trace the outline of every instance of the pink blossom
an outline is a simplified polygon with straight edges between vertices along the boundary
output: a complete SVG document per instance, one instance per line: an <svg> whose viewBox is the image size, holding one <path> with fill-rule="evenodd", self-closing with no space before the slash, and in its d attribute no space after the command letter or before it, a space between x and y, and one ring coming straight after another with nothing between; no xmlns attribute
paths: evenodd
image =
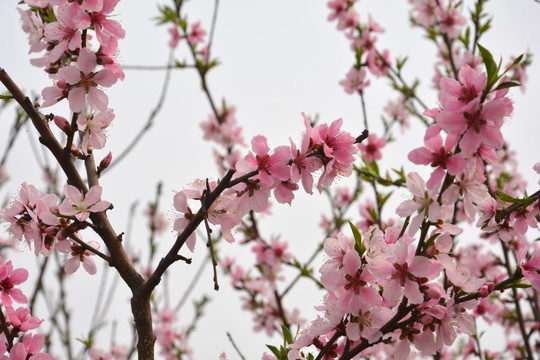
<svg viewBox="0 0 540 360"><path fill-rule="evenodd" d="M27 299L20 289L15 288L16 285L19 285L27 280L28 276L28 271L22 268L13 270L11 260L4 264L2 258L0 257L0 297L4 306L11 306L13 301L22 304L26 303Z"/></svg>
<svg viewBox="0 0 540 360"><path fill-rule="evenodd" d="M30 309L25 307L20 307L15 310L10 306L6 306L6 312L12 325L11 334L17 334L20 332L24 332L38 328L43 321L43 319L39 319L31 316Z"/></svg>
<svg viewBox="0 0 540 360"><path fill-rule="evenodd" d="M204 42L204 36L206 35L206 31L202 29L200 21L197 22L191 25L191 31L188 35L188 40L190 44L194 45L199 42L201 43Z"/></svg>
<svg viewBox="0 0 540 360"><path fill-rule="evenodd" d="M106 141L106 137L105 130L110 124L115 117L114 111L111 109L107 109L96 114L92 113L86 116L79 116L77 120L78 129L84 132L81 147L84 155L88 155L92 149L100 149L104 148Z"/></svg>
<svg viewBox="0 0 540 360"><path fill-rule="evenodd" d="M445 9L438 7L434 10L437 12L440 19L439 28L441 32L445 34L451 39L457 39L459 32L459 28L467 23L467 19L459 13L457 9L453 7L450 7L445 10Z"/></svg>
<svg viewBox="0 0 540 360"><path fill-rule="evenodd" d="M113 360L113 356L110 354L106 354L102 355L100 351L96 348L93 347L88 350L88 354L91 360Z"/></svg>
<svg viewBox="0 0 540 360"><path fill-rule="evenodd" d="M28 34L28 43L30 46L29 53L40 52L46 48L47 48L47 44L44 40L43 42L45 25L43 21L39 15L35 12L31 10L22 10L18 8L17 9L21 17L23 31Z"/></svg>
<svg viewBox="0 0 540 360"><path fill-rule="evenodd" d="M207 210L208 221L214 225L220 225L223 237L226 241L231 242L236 241L231 230L241 223L241 216L237 213L235 208L237 200L234 192L227 194L223 193L217 198ZM175 221L174 228L180 235L194 216L186 200L191 199L200 200L206 188L206 182L199 179L192 183L189 187L182 190L175 195L175 207L179 212L184 213L184 219L180 218ZM190 236L189 240L191 245L190 250L195 247L195 237L192 233L193 237ZM210 191L213 191L218 184L214 181L209 182Z"/></svg>
<svg viewBox="0 0 540 360"><path fill-rule="evenodd" d="M367 144L361 143L357 145L359 149L363 154L366 160L369 161L379 160L382 158L382 154L380 150L386 145L386 140L382 138L378 138L376 134L369 134Z"/></svg>
<svg viewBox="0 0 540 360"><path fill-rule="evenodd" d="M380 330L382 326L392 318L393 314L392 310L383 306L374 306L364 302L360 302L360 306L352 312L351 320L346 326L347 338L352 341L360 340L360 338L364 338L371 342L378 340L383 335Z"/></svg>
<svg viewBox="0 0 540 360"><path fill-rule="evenodd" d="M77 23L77 17L79 10L77 6L71 6L66 4L57 8L56 13L57 21L48 23L45 28L45 36L49 42L55 44L53 49L49 53L47 58L50 63L56 63L67 50L74 51L81 48L81 30L88 27L89 23Z"/></svg>
<svg viewBox="0 0 540 360"><path fill-rule="evenodd" d="M103 0L103 5L100 9L90 13L91 24L94 26L96 32L96 36L100 44L107 44L110 40L110 38L121 39L125 38L125 32L121 26L117 21L110 19L111 15L110 14L114 9L119 1L120 0Z"/></svg>
<svg viewBox="0 0 540 360"><path fill-rule="evenodd" d="M523 251L518 252L518 261L523 263L519 265L521 269L523 275L528 279L532 286L536 291L540 291L540 251L536 251L524 262L525 258L526 250L521 250Z"/></svg>
<svg viewBox="0 0 540 360"><path fill-rule="evenodd" d="M44 344L44 335L38 334L40 335L26 334L21 342L16 343L11 350L9 360L56 360L51 355L44 353L38 353L42 348Z"/></svg>
<svg viewBox="0 0 540 360"><path fill-rule="evenodd" d="M56 249L61 252L70 254L71 256L65 264L64 269L67 274L71 274L78 270L81 263L82 263L84 269L91 275L97 274L97 268L95 263L92 257L95 253L89 250L87 250L81 245L71 240L64 240L57 243ZM99 251L100 244L94 241L90 241L86 244L95 249Z"/></svg>
<svg viewBox="0 0 540 360"><path fill-rule="evenodd" d="M388 49L385 49L381 56L375 51L369 51L367 59L367 65L369 69L372 74L378 77L386 75L388 70L388 66L390 66L392 62L390 57L390 53Z"/></svg>
<svg viewBox="0 0 540 360"><path fill-rule="evenodd" d="M501 99L489 101L480 106L480 98L476 98L470 102L458 112L446 109L444 109L437 115L437 123L444 129L451 133L464 134L459 144L466 158L477 151L481 144L485 144L492 147L501 148L504 142L500 129L502 124L503 118L511 114L513 107L511 103L508 99Z"/></svg>
<svg viewBox="0 0 540 360"><path fill-rule="evenodd" d="M409 2L413 3L413 14L412 12L413 21L418 24L424 26L428 28L432 26L436 23L438 19L436 10L438 6L434 1L430 0L412 0Z"/></svg>
<svg viewBox="0 0 540 360"><path fill-rule="evenodd" d="M322 124L313 129L311 133L311 138L314 148L322 146L323 153L318 157L322 160L324 167L323 174L319 177L318 188L319 192L323 191L321 187L330 185L337 175L348 176L352 173L352 164L354 160L354 155L359 150L354 146L356 139L346 132L341 131L341 126L343 121L341 118L332 122L330 126L326 124Z"/></svg>
<svg viewBox="0 0 540 360"><path fill-rule="evenodd" d="M181 39L181 36L179 32L178 27L177 25L173 25L172 27L168 29L169 35L170 33L171 38L168 44L170 48L176 48L178 44L178 43Z"/></svg>
<svg viewBox="0 0 540 360"><path fill-rule="evenodd" d="M464 65L459 72L458 81L453 78L447 77L442 78L440 84L441 89L440 96L440 101L443 108L452 111L458 111L475 99L481 96L487 82L487 76L485 72L478 74L468 65Z"/></svg>
<svg viewBox="0 0 540 360"><path fill-rule="evenodd" d="M312 134L313 130L308 118L305 113L301 113L304 119L305 130L302 142L301 149L297 149L293 141L289 138L291 146L291 156L292 160L291 169L291 181L295 183L301 180L304 189L307 193L312 194L313 180L313 173L323 165L321 160L317 157L313 156L308 156L309 154L310 148L313 144Z"/></svg>
<svg viewBox="0 0 540 360"><path fill-rule="evenodd" d="M430 178L427 183L427 188L432 189L439 185L446 173L446 169L450 175L456 175L462 172L466 168L466 163L460 154L451 154L452 149L454 148L458 140L457 136L449 134L446 139L444 145L442 143L442 138L439 133L435 136L424 140L425 147L414 149L408 155L408 159L415 164L430 165L435 169L432 173Z"/></svg>
<svg viewBox="0 0 540 360"><path fill-rule="evenodd" d="M476 170L470 162L465 171L455 178L455 183L449 186L442 195L442 200L444 204L451 204L455 203L461 194L463 197L463 203L466 217L469 222L473 222L477 210L478 204L488 196L488 190L485 185L481 182L476 173Z"/></svg>
<svg viewBox="0 0 540 360"><path fill-rule="evenodd" d="M275 183L274 178L284 181L289 180L291 175L291 168L288 164L290 159L290 148L287 146L281 146L276 148L270 156L270 150L265 136L257 135L252 140L252 148L256 155L251 152L242 160L239 161L236 165L237 170L244 174L254 170L259 170L258 177L263 187L270 188L275 187Z"/></svg>
<svg viewBox="0 0 540 360"><path fill-rule="evenodd" d="M471 335L475 333L476 329L474 318L467 311L467 309L472 309L476 305L476 301L470 301L458 304L454 304L454 299L451 299L447 304L447 313L441 320L440 318L441 323L437 329L437 342L438 346L447 345L449 346L453 344L458 334L457 332L464 333Z"/></svg>
<svg viewBox="0 0 540 360"><path fill-rule="evenodd" d="M534 171L539 174L540 174L540 162L536 163L533 167ZM538 183L540 186L540 179Z"/></svg>
<svg viewBox="0 0 540 360"><path fill-rule="evenodd" d="M328 20L331 21L341 18L347 9L347 6L344 0L332 0L327 3L328 7L332 10L332 13L328 15Z"/></svg>
<svg viewBox="0 0 540 360"><path fill-rule="evenodd" d="M175 209L181 213L181 216L176 219L173 226L174 230L179 234L181 234L195 215L193 213L187 202L188 198L186 192L182 191L176 193L174 197L174 205ZM196 239L196 233L197 232L193 231L186 240L186 244L192 253L195 249Z"/></svg>
<svg viewBox="0 0 540 360"><path fill-rule="evenodd" d="M392 304L396 303L402 294L408 298L410 303L419 304L424 303L424 296L420 290L419 285L419 278L424 277L429 277L433 278L439 275L433 273L431 261L426 257L414 255L414 248L401 239L394 244L388 258L378 257L370 261L368 267L369 272L383 283L383 296L385 300Z"/></svg>
<svg viewBox="0 0 540 360"><path fill-rule="evenodd" d="M72 185L65 185L64 190L66 197L65 199L59 207L59 211L62 215L71 216L75 216L78 221L84 221L87 219L91 212L99 212L107 210L111 204L107 201L101 201L102 188L98 185L92 186L84 196L81 191Z"/></svg>
<svg viewBox="0 0 540 360"><path fill-rule="evenodd" d="M87 48L80 49L79 59L75 65L61 68L54 76L56 80L65 82L68 86L63 89L59 86L45 88L42 92L45 102L42 106L48 106L54 104L62 93L58 93L57 87L63 90L67 89L68 93L67 97L69 101L71 111L76 112L81 112L85 105L85 97L87 93L90 106L104 112L108 104L108 97L98 86L110 87L117 81L117 77L113 71L109 69L105 69L95 72L95 67L97 66L96 55Z"/></svg>
<svg viewBox="0 0 540 360"><path fill-rule="evenodd" d="M366 82L366 72L365 68L358 69L353 67L348 72L345 79L339 82L345 89L348 94L360 93L360 95L365 87L369 86L370 82L368 79Z"/></svg>
<svg viewBox="0 0 540 360"><path fill-rule="evenodd" d="M204 139L212 140L226 148L231 148L238 145L245 146L244 140L242 134L242 128L238 124L235 116L236 110L236 106L232 106L225 109L225 111L219 109L219 121L214 115L210 115L207 121L202 123L200 125L204 132Z"/></svg>
<svg viewBox="0 0 540 360"><path fill-rule="evenodd" d="M420 226L426 215L431 222L437 222L441 216L441 208L437 201L436 196L439 190L435 189L426 189L424 181L418 173L412 172L407 175L407 187L413 195L413 199L404 201L397 207L396 212L399 216L404 217L411 216L415 211L417 214L412 220L409 226L409 235L414 235Z"/></svg>
<svg viewBox="0 0 540 360"><path fill-rule="evenodd" d="M408 120L410 114L406 107L405 99L401 97L395 101L390 100L387 104L383 109L390 117L392 119L396 121L400 124L402 133L405 129L410 127Z"/></svg>
<svg viewBox="0 0 540 360"><path fill-rule="evenodd" d="M344 30L354 28L358 25L359 21L358 16L358 14L354 8L355 7L348 7L341 15L338 19L338 24L337 26L338 30Z"/></svg>

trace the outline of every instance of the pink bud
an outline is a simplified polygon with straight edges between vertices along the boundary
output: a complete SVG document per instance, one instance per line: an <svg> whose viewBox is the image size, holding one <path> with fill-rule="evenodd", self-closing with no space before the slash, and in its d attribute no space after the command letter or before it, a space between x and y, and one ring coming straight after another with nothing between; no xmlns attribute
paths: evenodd
<svg viewBox="0 0 540 360"><path fill-rule="evenodd" d="M110 151L101 161L98 167L97 172L99 174L109 166L112 160L112 154Z"/></svg>
<svg viewBox="0 0 540 360"><path fill-rule="evenodd" d="M421 320L421 322L425 325L431 324L433 321L433 317L430 315L424 315Z"/></svg>
<svg viewBox="0 0 540 360"><path fill-rule="evenodd" d="M481 286L481 287L478 291L481 297L486 297L494 291L495 284L492 282L486 282L485 284Z"/></svg>
<svg viewBox="0 0 540 360"><path fill-rule="evenodd" d="M489 294L489 290L487 285L482 285L478 291L481 297L487 297Z"/></svg>
<svg viewBox="0 0 540 360"><path fill-rule="evenodd" d="M65 133L68 134L70 134L72 130L70 125L68 121L64 117L60 116L54 116L54 121L57 126Z"/></svg>
<svg viewBox="0 0 540 360"><path fill-rule="evenodd" d="M72 155L80 159L83 159L84 157L78 150L75 144L72 144L71 151Z"/></svg>

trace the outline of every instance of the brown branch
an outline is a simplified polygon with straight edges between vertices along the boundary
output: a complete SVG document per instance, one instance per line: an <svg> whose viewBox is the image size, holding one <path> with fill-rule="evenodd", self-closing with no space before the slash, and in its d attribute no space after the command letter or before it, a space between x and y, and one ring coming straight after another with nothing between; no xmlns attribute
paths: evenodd
<svg viewBox="0 0 540 360"><path fill-rule="evenodd" d="M154 288L158 285L164 273L176 260L178 253L188 238L196 229L204 219L204 210L201 208L189 223L181 234L179 234L174 244L164 258L162 258L152 275L144 282L142 291L149 296ZM206 208L209 208L224 190L232 186L231 179L236 170L229 170L214 190L207 195L205 203Z"/></svg>
<svg viewBox="0 0 540 360"><path fill-rule="evenodd" d="M210 192L210 189L208 179L206 179L206 188L203 192L201 199L201 208L203 212L203 216L207 238L207 242L206 246L208 247L210 252L213 269L213 274L214 290L219 291L219 286L217 272L217 263L213 246L211 234L212 231L209 225L208 220L208 209L206 205L206 201L207 197Z"/></svg>
<svg viewBox="0 0 540 360"><path fill-rule="evenodd" d="M3 311L0 307L0 316L1 328L3 332L5 335L7 342L7 350L10 351L13 345L13 336L9 330L7 326L7 323L3 313Z"/></svg>
<svg viewBox="0 0 540 360"><path fill-rule="evenodd" d="M84 193L88 191L87 187L73 163L57 140L49 127L45 116L41 114L27 96L19 88L3 68L0 68L0 80L31 119L40 136L39 140L53 155L67 177L68 183L76 187ZM95 225L94 229L102 239L110 253L110 264L116 268L122 278L130 288L135 297L142 292L140 288L144 282L142 277L133 266L126 253L120 240L109 221L105 212L90 213L90 218ZM144 304L137 300L132 300L132 309L139 337L138 347L140 358L153 359L153 346L155 339L152 328L151 314L149 300Z"/></svg>

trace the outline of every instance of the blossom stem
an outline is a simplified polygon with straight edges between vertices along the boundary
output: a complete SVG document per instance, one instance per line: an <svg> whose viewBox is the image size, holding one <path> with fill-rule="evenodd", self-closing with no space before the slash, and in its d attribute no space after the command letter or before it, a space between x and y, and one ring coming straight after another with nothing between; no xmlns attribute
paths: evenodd
<svg viewBox="0 0 540 360"><path fill-rule="evenodd" d="M110 263L111 259L110 257L102 253L98 250L89 245L83 241L81 240L73 234L72 233L69 237L84 248L84 249L89 251L100 257L106 261L108 263Z"/></svg>
<svg viewBox="0 0 540 360"><path fill-rule="evenodd" d="M362 111L364 123L364 126L366 130L369 130L368 123L367 115L366 106L363 93L361 90L360 93L359 92L362 107Z"/></svg>
<svg viewBox="0 0 540 360"><path fill-rule="evenodd" d="M219 291L219 286L217 272L217 262L214 251L211 233L212 231L208 223L208 213L206 204L207 196L211 193L209 185L208 179L206 179L206 188L203 192L200 200L201 202L201 209L202 209L207 238L207 244L206 244L209 249L211 257L213 268L213 274L214 290Z"/></svg>
<svg viewBox="0 0 540 360"><path fill-rule="evenodd" d="M6 338L7 342L7 348L8 352L10 351L13 345L13 336L10 332L7 326L7 323L3 313L2 309L0 309L0 316L1 328Z"/></svg>
<svg viewBox="0 0 540 360"><path fill-rule="evenodd" d="M316 360L321 360L328 352L332 347L339 337L343 335L341 332L337 331L336 331L332 337L333 338L329 339L325 346L323 347L318 355L315 359Z"/></svg>

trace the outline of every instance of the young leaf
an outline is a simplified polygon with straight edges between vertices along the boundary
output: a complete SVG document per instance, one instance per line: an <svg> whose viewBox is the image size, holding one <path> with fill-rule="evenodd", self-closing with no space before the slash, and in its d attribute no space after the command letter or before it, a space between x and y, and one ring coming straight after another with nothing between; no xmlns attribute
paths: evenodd
<svg viewBox="0 0 540 360"><path fill-rule="evenodd" d="M488 78L487 85L487 91L492 86L488 86L494 83L497 75L497 66L495 62L491 53L485 48L479 44L477 44L482 58L485 65Z"/></svg>
<svg viewBox="0 0 540 360"><path fill-rule="evenodd" d="M274 346L270 345L266 345L269 350L270 348L270 350L279 360L280 356L280 351Z"/></svg>
<svg viewBox="0 0 540 360"><path fill-rule="evenodd" d="M509 82L505 82L498 85L493 91L496 91L501 89L508 88L512 87L521 86L521 84L517 82L511 81L507 81Z"/></svg>
<svg viewBox="0 0 540 360"><path fill-rule="evenodd" d="M351 228L355 241L355 250L360 254L358 255L362 256L366 250L365 246L363 243L361 234L357 227L350 221L349 220L349 224Z"/></svg>
<svg viewBox="0 0 540 360"><path fill-rule="evenodd" d="M289 328L284 325L282 325L281 328L282 328L282 332L284 337L285 345L294 343L293 342L293 339L290 331Z"/></svg>

